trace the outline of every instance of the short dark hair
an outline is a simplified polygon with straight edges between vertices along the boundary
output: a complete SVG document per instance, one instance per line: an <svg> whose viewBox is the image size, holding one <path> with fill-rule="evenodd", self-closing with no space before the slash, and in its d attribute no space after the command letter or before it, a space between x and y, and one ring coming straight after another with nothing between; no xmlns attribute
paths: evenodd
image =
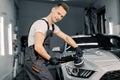
<svg viewBox="0 0 120 80"><path fill-rule="evenodd" d="M65 10L67 13L69 10L69 6L65 3L59 3L54 7L57 7L62 6Z"/></svg>

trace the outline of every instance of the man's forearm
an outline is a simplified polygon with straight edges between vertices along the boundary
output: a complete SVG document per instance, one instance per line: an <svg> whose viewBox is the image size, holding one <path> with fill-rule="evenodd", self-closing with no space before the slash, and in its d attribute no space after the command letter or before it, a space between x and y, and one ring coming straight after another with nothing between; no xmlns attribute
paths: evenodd
<svg viewBox="0 0 120 80"><path fill-rule="evenodd" d="M75 48L78 47L78 46L74 40L69 36L66 37L66 42L70 45Z"/></svg>

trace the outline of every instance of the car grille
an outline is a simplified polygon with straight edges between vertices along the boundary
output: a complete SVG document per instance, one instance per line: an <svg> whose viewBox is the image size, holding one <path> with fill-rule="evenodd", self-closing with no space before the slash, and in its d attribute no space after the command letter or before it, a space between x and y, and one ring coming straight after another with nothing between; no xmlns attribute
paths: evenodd
<svg viewBox="0 0 120 80"><path fill-rule="evenodd" d="M104 75L103 76L100 80L120 80L120 70L118 71L114 71L108 72Z"/></svg>
<svg viewBox="0 0 120 80"><path fill-rule="evenodd" d="M67 66L66 65L66 70L69 75L72 76L82 78L88 78L96 71L83 69L74 68Z"/></svg>

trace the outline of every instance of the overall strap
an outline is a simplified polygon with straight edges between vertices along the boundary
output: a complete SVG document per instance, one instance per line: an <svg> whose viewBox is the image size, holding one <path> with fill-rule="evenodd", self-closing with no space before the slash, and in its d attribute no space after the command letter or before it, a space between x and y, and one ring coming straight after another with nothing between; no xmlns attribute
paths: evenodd
<svg viewBox="0 0 120 80"><path fill-rule="evenodd" d="M49 29L49 23L44 19L40 19L43 20L47 23L48 31Z"/></svg>
<svg viewBox="0 0 120 80"><path fill-rule="evenodd" d="M40 19L43 20L47 23L48 29L49 31L49 23L44 19ZM52 31L54 31L55 27L54 29L54 24L52 24Z"/></svg>
<svg viewBox="0 0 120 80"><path fill-rule="evenodd" d="M52 31L54 31L55 27L54 28L54 24L52 24Z"/></svg>

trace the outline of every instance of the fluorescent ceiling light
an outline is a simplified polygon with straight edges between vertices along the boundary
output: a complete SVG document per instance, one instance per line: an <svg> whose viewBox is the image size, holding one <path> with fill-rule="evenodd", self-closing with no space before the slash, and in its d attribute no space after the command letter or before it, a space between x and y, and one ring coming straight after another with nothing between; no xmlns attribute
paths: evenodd
<svg viewBox="0 0 120 80"><path fill-rule="evenodd" d="M12 55L13 54L12 43L12 24L9 24L8 27L8 42L9 46L8 44L9 48L9 54Z"/></svg>
<svg viewBox="0 0 120 80"><path fill-rule="evenodd" d="M5 51L4 48L5 50L4 39L4 17L2 17L4 16L0 17L0 48L1 52L0 50L0 55L3 56L5 55Z"/></svg>

